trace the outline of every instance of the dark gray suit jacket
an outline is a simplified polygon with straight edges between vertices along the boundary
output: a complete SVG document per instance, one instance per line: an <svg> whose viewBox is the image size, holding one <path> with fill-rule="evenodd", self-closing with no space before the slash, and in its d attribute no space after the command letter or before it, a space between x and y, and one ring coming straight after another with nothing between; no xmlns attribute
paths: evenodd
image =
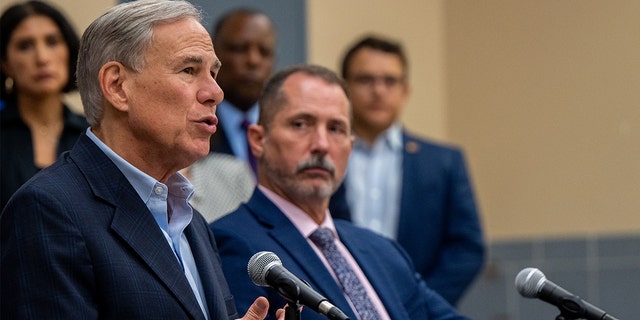
<svg viewBox="0 0 640 320"><path fill-rule="evenodd" d="M21 188L12 198L0 217L1 284L0 319L205 319L180 265L152 215L125 177L112 162L84 133L71 151L62 155L55 164L43 170ZM185 230L201 279L211 319L235 319L237 312L222 271L214 239L203 217L195 211L193 220Z"/></svg>

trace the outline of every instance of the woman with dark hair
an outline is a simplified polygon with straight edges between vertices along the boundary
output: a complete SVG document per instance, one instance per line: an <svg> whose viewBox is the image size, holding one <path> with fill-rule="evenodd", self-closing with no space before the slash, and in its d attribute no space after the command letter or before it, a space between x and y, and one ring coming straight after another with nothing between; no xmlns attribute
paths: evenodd
<svg viewBox="0 0 640 320"><path fill-rule="evenodd" d="M41 169L53 163L60 153L71 148L81 133L88 125L84 117L74 113L63 103L64 94L76 89L76 79L75 74L79 43L79 39L72 26L59 10L45 3L38 1L29 1L11 6L0 16L0 97L3 101L4 106L0 113L0 149L1 209L16 190Z"/></svg>

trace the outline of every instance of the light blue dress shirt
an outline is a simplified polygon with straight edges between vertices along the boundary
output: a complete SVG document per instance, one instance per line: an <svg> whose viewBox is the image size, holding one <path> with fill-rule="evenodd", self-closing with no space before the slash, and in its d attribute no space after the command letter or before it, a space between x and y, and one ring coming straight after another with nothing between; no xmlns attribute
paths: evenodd
<svg viewBox="0 0 640 320"><path fill-rule="evenodd" d="M372 146L356 137L353 149L349 159L348 168L345 180L347 202L352 210L352 219L355 224L375 231L393 239L397 239L397 229L398 225L402 174L402 128L400 124L395 124L377 138Z"/></svg>
<svg viewBox="0 0 640 320"><path fill-rule="evenodd" d="M148 207L180 264L199 304L206 318L209 319L209 314L201 281L193 255L186 237L183 232L191 221L193 214L192 207L187 203L193 194L194 190L190 182L179 173L172 175L168 180L166 185L158 181L130 164L118 155L91 132L91 128L87 128L86 134L114 163L132 185L142 200Z"/></svg>
<svg viewBox="0 0 640 320"><path fill-rule="evenodd" d="M253 124L257 123L259 112L259 108L257 103L252 106L246 113L238 109L224 99L217 107L216 112L224 122L222 128L229 141L231 149L236 157L248 163L248 157L247 136L241 125L246 114L249 121Z"/></svg>

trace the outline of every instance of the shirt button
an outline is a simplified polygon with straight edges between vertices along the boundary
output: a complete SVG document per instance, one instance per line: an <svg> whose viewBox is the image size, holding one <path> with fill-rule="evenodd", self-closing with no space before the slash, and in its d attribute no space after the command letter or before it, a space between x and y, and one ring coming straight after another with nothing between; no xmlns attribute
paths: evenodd
<svg viewBox="0 0 640 320"><path fill-rule="evenodd" d="M161 195L163 192L163 188L158 186L158 187L155 188L155 194L157 195Z"/></svg>

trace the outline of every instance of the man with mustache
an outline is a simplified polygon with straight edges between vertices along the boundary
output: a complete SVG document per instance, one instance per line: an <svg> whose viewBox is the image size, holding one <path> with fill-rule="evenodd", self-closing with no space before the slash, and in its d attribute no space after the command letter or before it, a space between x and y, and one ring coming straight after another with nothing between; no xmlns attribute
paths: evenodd
<svg viewBox="0 0 640 320"><path fill-rule="evenodd" d="M352 319L464 319L441 297L427 286L414 269L405 252L394 241L345 221L333 220L328 210L329 200L343 179L354 139L351 133L351 111L345 84L335 73L323 67L305 65L287 68L275 74L267 83L259 101L260 113L258 124L249 127L248 138L252 151L258 162L258 185L249 201L236 210L211 224L218 246L223 268L239 311L243 311L259 296L266 296L272 306L282 305L285 301L275 289L255 286L247 275L247 263L254 254L261 251L271 251L281 259L283 266L302 279ZM308 320L325 318L309 308L302 308L301 317ZM271 307L269 314L274 316L275 308ZM341 263L334 263L337 256Z"/></svg>

